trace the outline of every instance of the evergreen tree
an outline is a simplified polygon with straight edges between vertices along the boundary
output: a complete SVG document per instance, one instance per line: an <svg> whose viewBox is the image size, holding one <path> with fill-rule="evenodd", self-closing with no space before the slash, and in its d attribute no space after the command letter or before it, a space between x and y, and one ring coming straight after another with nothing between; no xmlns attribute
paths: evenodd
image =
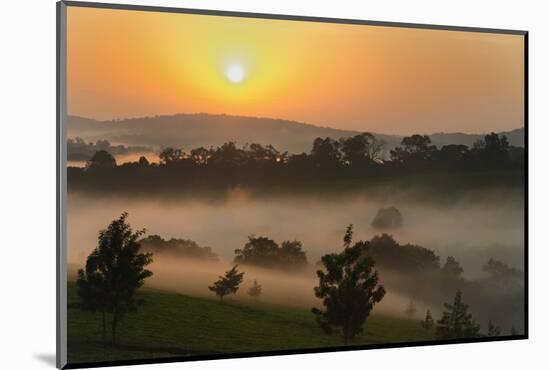
<svg viewBox="0 0 550 370"><path fill-rule="evenodd" d="M434 325L434 321L431 314L430 310L428 309L426 312L425 320L421 321L421 325L424 329L429 331Z"/></svg>
<svg viewBox="0 0 550 370"><path fill-rule="evenodd" d="M77 286L82 310L102 313L102 320L103 338L106 334L106 315L111 314L111 325L112 342L116 343L116 331L121 320L126 313L135 311L141 302L135 298L137 289L143 285L145 279L151 276L152 272L143 268L152 262L152 253L140 253L140 244L136 241L144 234L144 230L133 232L130 226L126 221L128 214L124 212L119 218L111 222L107 229L100 232L98 245L87 258L85 270L81 269L78 272Z"/></svg>
<svg viewBox="0 0 550 370"><path fill-rule="evenodd" d="M259 284L258 284L256 280L254 280L253 285L248 291L249 296L254 297L252 298L257 298L261 295L262 291L262 286Z"/></svg>
<svg viewBox="0 0 550 370"><path fill-rule="evenodd" d="M375 262L366 252L368 246L368 242L360 241L352 245L352 225L349 225L344 238L344 250L340 253L335 253L324 255L321 260L325 270L318 270L319 284L314 290L316 296L324 301L325 311L312 307L312 312L316 315L317 321L321 327L328 335L337 330L341 330L345 345L363 330L363 326L375 304L381 301L386 293L384 287L378 284L378 274L374 268Z"/></svg>
<svg viewBox="0 0 550 370"><path fill-rule="evenodd" d="M462 295L459 289L455 295L454 304L446 303L444 305L446 310L443 314L441 319L437 321L436 334L438 339L474 338L480 336L480 326L473 320L472 316L468 311L469 306L462 301Z"/></svg>
<svg viewBox="0 0 550 370"><path fill-rule="evenodd" d="M232 269L226 272L224 276L219 276L219 280L215 281L213 285L208 287L208 289L214 292L218 297L219 295L220 302L223 301L223 296L230 294L234 294L237 292L242 281L245 272L239 273L237 269L238 265L235 265Z"/></svg>

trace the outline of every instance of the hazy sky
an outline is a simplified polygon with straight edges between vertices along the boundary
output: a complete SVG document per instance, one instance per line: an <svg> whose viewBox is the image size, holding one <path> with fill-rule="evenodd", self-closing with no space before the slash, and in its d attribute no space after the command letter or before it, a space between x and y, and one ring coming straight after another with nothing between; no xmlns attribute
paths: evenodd
<svg viewBox="0 0 550 370"><path fill-rule="evenodd" d="M507 130L523 126L523 36L399 28L240 18L68 7L68 114L100 119L134 117L150 115L200 112L280 118L333 127L383 133L482 132Z"/></svg>

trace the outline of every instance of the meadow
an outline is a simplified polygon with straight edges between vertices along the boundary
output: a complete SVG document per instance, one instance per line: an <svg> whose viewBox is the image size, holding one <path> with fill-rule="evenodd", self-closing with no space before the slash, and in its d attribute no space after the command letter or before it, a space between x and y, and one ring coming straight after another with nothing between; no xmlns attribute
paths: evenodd
<svg viewBox="0 0 550 370"><path fill-rule="evenodd" d="M313 314L307 309L290 308L253 301L236 301L229 299L221 303L214 299L202 298L143 288L137 295L144 303L137 311L126 315L120 328L116 345L106 344L101 337L101 320L99 314L81 311L78 307L77 285L69 281L68 290L68 362L74 364L101 361L132 360L203 355L225 353L235 353L322 348L343 346L342 338L337 335L330 336L324 333L316 322ZM374 312L367 321L363 332L350 345L414 342L433 340L435 334L422 328L419 321L385 315Z"/></svg>

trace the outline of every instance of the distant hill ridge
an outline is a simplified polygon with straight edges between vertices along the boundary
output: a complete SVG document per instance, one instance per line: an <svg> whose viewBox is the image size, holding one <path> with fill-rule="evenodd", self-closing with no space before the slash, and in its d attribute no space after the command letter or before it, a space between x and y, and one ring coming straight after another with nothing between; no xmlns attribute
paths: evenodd
<svg viewBox="0 0 550 370"><path fill-rule="evenodd" d="M81 137L87 141L95 141L99 139L108 139L111 143L135 146L145 146L159 148L173 146L189 149L202 146L207 147L220 145L228 141L234 141L240 144L251 143L270 144L279 150L294 153L309 152L314 139L318 137L330 137L335 139L356 135L360 131L344 130L281 119L200 113L194 114L180 114L101 121L75 116L68 116L68 138ZM435 145L461 144L470 146L477 140L483 138L483 134L437 133L429 135ZM524 146L524 128L519 128L514 130L500 133L506 136L511 144L517 146ZM399 145L403 136L372 133L386 142L389 149Z"/></svg>

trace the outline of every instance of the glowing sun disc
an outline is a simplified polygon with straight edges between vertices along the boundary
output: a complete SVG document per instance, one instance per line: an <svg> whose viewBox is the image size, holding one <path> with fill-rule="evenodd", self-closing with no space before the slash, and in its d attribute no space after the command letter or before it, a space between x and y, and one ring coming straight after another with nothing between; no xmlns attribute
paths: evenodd
<svg viewBox="0 0 550 370"><path fill-rule="evenodd" d="M226 69L225 73L227 78L233 83L238 83L242 82L245 76L245 71L242 65L238 64L232 64Z"/></svg>

